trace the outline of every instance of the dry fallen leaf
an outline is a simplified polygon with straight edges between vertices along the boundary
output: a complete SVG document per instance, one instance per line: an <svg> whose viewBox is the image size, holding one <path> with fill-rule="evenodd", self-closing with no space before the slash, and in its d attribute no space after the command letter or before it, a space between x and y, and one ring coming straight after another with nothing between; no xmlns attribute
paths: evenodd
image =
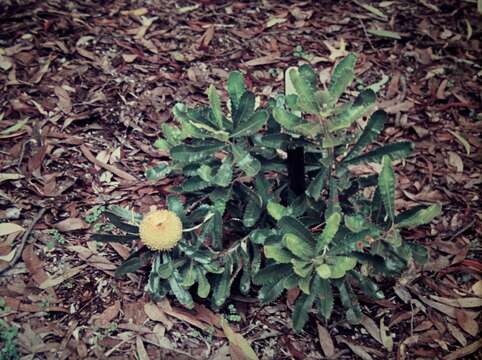
<svg viewBox="0 0 482 360"><path fill-rule="evenodd" d="M72 103L69 95L67 91L63 88L59 86L54 87L54 92L58 98L58 106L63 113L67 114L71 113L72 109Z"/></svg>
<svg viewBox="0 0 482 360"><path fill-rule="evenodd" d="M118 315L120 311L121 307L120 301L116 301L114 304L108 307L100 314L96 314L92 316L90 320L94 323L93 324L97 326L102 328L106 328L110 326L112 322Z"/></svg>
<svg viewBox="0 0 482 360"><path fill-rule="evenodd" d="M86 223L80 218L69 218L54 224L55 228L61 232L67 232L85 229L89 229L89 225Z"/></svg>
<svg viewBox="0 0 482 360"><path fill-rule="evenodd" d="M259 360L256 354L247 340L240 334L233 331L226 320L222 318L221 323L224 332L229 341L230 345L230 349L231 359L236 360Z"/></svg>
<svg viewBox="0 0 482 360"><path fill-rule="evenodd" d="M174 326L174 323L170 320L168 318L163 310L161 310L159 306L151 302L150 303L146 303L144 306L144 310L149 319L163 323L166 327L168 331L169 330Z"/></svg>
<svg viewBox="0 0 482 360"><path fill-rule="evenodd" d="M327 329L318 323L317 322L318 336L321 347L325 356L329 358L335 354L335 349L332 338L331 337Z"/></svg>
<svg viewBox="0 0 482 360"><path fill-rule="evenodd" d="M479 332L479 325L477 321L475 320L465 311L457 309L455 313L458 325L465 331L471 335L475 337Z"/></svg>
<svg viewBox="0 0 482 360"><path fill-rule="evenodd" d="M0 223L0 236L3 236L19 232L23 232L25 229L21 226L14 223Z"/></svg>
<svg viewBox="0 0 482 360"><path fill-rule="evenodd" d="M482 299L482 280L478 280L473 286L472 284L472 292L479 297L481 297Z"/></svg>
<svg viewBox="0 0 482 360"><path fill-rule="evenodd" d="M43 282L39 285L39 288L44 289L57 286L66 280L75 276L83 270L87 265L83 265L76 267L66 270L62 275L55 277L48 278L48 279Z"/></svg>

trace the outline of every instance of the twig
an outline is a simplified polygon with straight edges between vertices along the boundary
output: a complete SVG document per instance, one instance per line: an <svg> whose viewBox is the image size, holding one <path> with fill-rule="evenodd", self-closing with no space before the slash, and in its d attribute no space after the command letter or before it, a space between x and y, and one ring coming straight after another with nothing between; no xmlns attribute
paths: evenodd
<svg viewBox="0 0 482 360"><path fill-rule="evenodd" d="M466 231L472 227L475 223L476 220L474 218L473 220L463 227L455 232L451 237L450 236L449 242L453 240L464 233Z"/></svg>
<svg viewBox="0 0 482 360"><path fill-rule="evenodd" d="M24 234L19 245L15 255L11 262L9 262L7 266L0 270L0 275L12 268L13 268L20 258L24 248L29 236L37 222L42 218L47 209L46 208L42 208L33 220Z"/></svg>
<svg viewBox="0 0 482 360"><path fill-rule="evenodd" d="M362 20L360 18L359 20L361 25L365 36L371 48L378 54L380 54L380 52L376 49L371 41L366 29L366 28Z"/></svg>
<svg viewBox="0 0 482 360"><path fill-rule="evenodd" d="M133 182L138 181L139 181L137 178L118 168L112 165L107 164L97 159L90 151L85 145L80 145L80 149L84 156L91 162L98 166L107 170L125 180Z"/></svg>

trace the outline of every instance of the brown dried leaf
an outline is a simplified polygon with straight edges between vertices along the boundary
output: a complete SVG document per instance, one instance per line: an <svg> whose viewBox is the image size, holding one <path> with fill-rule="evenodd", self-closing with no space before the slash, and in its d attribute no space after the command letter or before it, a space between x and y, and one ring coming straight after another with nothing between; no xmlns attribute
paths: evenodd
<svg viewBox="0 0 482 360"><path fill-rule="evenodd" d="M25 265L32 276L33 280L39 285L44 282L48 279L48 275L44 269L44 264L36 254L35 254L33 245L27 245L23 251L22 256L23 262L24 260Z"/></svg>
<svg viewBox="0 0 482 360"><path fill-rule="evenodd" d="M251 67L276 63L279 61L280 53L276 52L278 53L274 53L254 59L248 61L241 64L242 67Z"/></svg>
<svg viewBox="0 0 482 360"><path fill-rule="evenodd" d="M136 346L137 358L140 360L150 360L150 359L147 352L145 348L141 337L137 335L136 340Z"/></svg>
<svg viewBox="0 0 482 360"><path fill-rule="evenodd" d="M221 324L224 332L229 341L230 345L230 349L231 359L236 360L258 360L257 356L250 344L242 335L233 331L226 320L223 319Z"/></svg>
<svg viewBox="0 0 482 360"><path fill-rule="evenodd" d="M112 321L117 317L120 311L121 307L120 301L116 301L114 304L108 307L100 314L96 314L91 317L90 321L95 325L102 328L106 328L110 326Z"/></svg>
<svg viewBox="0 0 482 360"><path fill-rule="evenodd" d="M56 286L60 284L66 280L75 276L83 270L87 265L82 265L80 266L68 269L61 275L56 277L53 277L49 278L43 282L39 285L39 288L44 289L45 289Z"/></svg>
<svg viewBox="0 0 482 360"><path fill-rule="evenodd" d="M374 320L365 315L364 315L360 323L375 340L381 344L382 344L382 342L380 334L380 330L374 321Z"/></svg>
<svg viewBox="0 0 482 360"><path fill-rule="evenodd" d="M199 48L203 50L206 50L209 46L210 43L213 38L215 29L214 28L212 25L208 27L205 32L202 36L200 40Z"/></svg>
<svg viewBox="0 0 482 360"><path fill-rule="evenodd" d="M480 339L476 341L465 347L458 349L443 357L443 360L453 360L465 358L469 355L474 353L479 350L482 346L482 339Z"/></svg>
<svg viewBox="0 0 482 360"><path fill-rule="evenodd" d="M55 228L61 232L67 232L79 230L88 229L89 225L86 223L80 218L69 218L54 224Z"/></svg>
<svg viewBox="0 0 482 360"><path fill-rule="evenodd" d="M465 311L457 309L455 313L458 325L465 331L471 335L475 337L479 332L479 325L477 321L476 321Z"/></svg>
<svg viewBox="0 0 482 360"><path fill-rule="evenodd" d="M55 93L59 100L58 102L58 106L63 113L67 114L71 113L72 109L72 103L69 95L67 91L63 88L59 86L54 87L54 93Z"/></svg>
<svg viewBox="0 0 482 360"><path fill-rule="evenodd" d="M146 303L144 306L144 310L146 314L151 320L160 322L164 324L168 330L173 329L171 328L175 325L174 324L171 320L170 321L163 310L161 310L159 306L151 302L150 303Z"/></svg>
<svg viewBox="0 0 482 360"><path fill-rule="evenodd" d="M14 223L0 223L0 236L5 236L11 234L25 231L25 229L21 226Z"/></svg>
<svg viewBox="0 0 482 360"><path fill-rule="evenodd" d="M359 357L364 360L373 360L373 359L369 353L361 346L351 342L347 340L341 336L337 336L336 338L337 342L339 342L343 343L348 346L353 353Z"/></svg>
<svg viewBox="0 0 482 360"><path fill-rule="evenodd" d="M450 323L447 323L447 327L449 331L452 335L462 346L466 346L467 345L467 341L465 337L461 331L455 326Z"/></svg>
<svg viewBox="0 0 482 360"><path fill-rule="evenodd" d="M333 341L327 329L318 323L317 322L318 336L322 350L326 357L330 357L334 355L335 353L335 349Z"/></svg>

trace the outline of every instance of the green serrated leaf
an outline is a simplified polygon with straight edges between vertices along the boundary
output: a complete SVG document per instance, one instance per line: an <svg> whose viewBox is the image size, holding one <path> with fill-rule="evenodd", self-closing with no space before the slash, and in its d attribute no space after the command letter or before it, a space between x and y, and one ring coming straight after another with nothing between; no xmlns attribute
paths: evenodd
<svg viewBox="0 0 482 360"><path fill-rule="evenodd" d="M231 287L230 278L232 265L230 261L225 264L225 268L221 276L217 280L213 289L213 293L212 297L215 306L219 307L223 305L229 296L230 292L230 285Z"/></svg>
<svg viewBox="0 0 482 360"><path fill-rule="evenodd" d="M323 279L329 279L331 276L331 269L329 265L327 264L320 264L316 269L317 272L319 276Z"/></svg>
<svg viewBox="0 0 482 360"><path fill-rule="evenodd" d="M262 285L275 282L280 280L284 278L292 273L292 266L287 264L271 264L256 272L253 278L253 283L256 285Z"/></svg>
<svg viewBox="0 0 482 360"><path fill-rule="evenodd" d="M325 183L326 179L328 176L328 168L325 167L317 173L316 177L312 180L307 189L306 192L317 201L320 199L322 190L323 190Z"/></svg>
<svg viewBox="0 0 482 360"><path fill-rule="evenodd" d="M178 278L180 278L180 276L176 269L174 272L174 276L171 276L168 280L171 289L173 293L179 302L186 307L190 309L194 307L194 302L191 295L190 294L185 288L180 285L177 279Z"/></svg>
<svg viewBox="0 0 482 360"><path fill-rule="evenodd" d="M129 257L116 269L115 274L116 277L121 277L128 273L134 272L138 270L147 264L150 260L154 253L154 252L150 250L145 247L143 247L129 255Z"/></svg>
<svg viewBox="0 0 482 360"><path fill-rule="evenodd" d="M267 303L275 301L283 292L285 288L284 285L285 279L283 278L277 281L263 285L259 291L258 296L258 297L263 304L267 304Z"/></svg>
<svg viewBox="0 0 482 360"><path fill-rule="evenodd" d="M198 267L196 268L197 276L197 281L198 285L197 290L197 295L202 298L207 298L210 292L211 288L210 284L205 274L205 271Z"/></svg>
<svg viewBox="0 0 482 360"><path fill-rule="evenodd" d="M213 179L213 182L217 185L222 187L226 187L230 185L232 180L233 172L232 160L230 157L226 157L223 161L221 165L218 169L216 174Z"/></svg>
<svg viewBox="0 0 482 360"><path fill-rule="evenodd" d="M277 223L280 229L283 234L287 234L289 233L293 234L304 241L314 247L315 242L314 238L311 232L299 221L295 218L291 216L285 216Z"/></svg>
<svg viewBox="0 0 482 360"><path fill-rule="evenodd" d="M385 124L386 118L386 114L383 110L379 110L374 113L371 116L361 135L346 157L347 160L351 159L358 155L364 148L370 144L376 139L383 129Z"/></svg>
<svg viewBox="0 0 482 360"><path fill-rule="evenodd" d="M328 123L328 131L332 132L349 127L353 122L357 120L367 113L371 110L375 103L376 97L375 93L371 90L363 90L358 96L353 104L345 109L345 110Z"/></svg>
<svg viewBox="0 0 482 360"><path fill-rule="evenodd" d="M145 171L145 175L148 180L157 180L165 178L166 176L170 174L171 170L169 164L165 162L161 162L160 164L154 167L150 168Z"/></svg>
<svg viewBox="0 0 482 360"><path fill-rule="evenodd" d="M283 245L295 255L303 259L310 259L315 256L314 250L310 242L305 240L297 235L290 233L286 233L283 237L282 241Z"/></svg>
<svg viewBox="0 0 482 360"><path fill-rule="evenodd" d="M348 55L338 63L334 70L328 90L330 95L330 104L332 105L336 103L340 97L345 91L347 87L351 84L355 76L354 69L356 61L356 56L352 53Z"/></svg>
<svg viewBox="0 0 482 360"><path fill-rule="evenodd" d="M290 252L285 249L279 244L276 244L272 245L265 245L264 247L264 251L266 258L275 260L277 263L281 264L286 263L290 263L293 256Z"/></svg>
<svg viewBox="0 0 482 360"><path fill-rule="evenodd" d="M255 158L247 151L239 145L232 144L231 147L234 156L234 160L238 167L244 171L246 175L252 177L256 176L261 169L261 163Z"/></svg>
<svg viewBox="0 0 482 360"><path fill-rule="evenodd" d="M412 152L413 148L413 144L410 142L401 142L397 143L389 144L371 151L365 154L355 157L351 159L342 161L341 165L345 166L371 162L380 162L384 156L389 156L392 161L398 160L407 157Z"/></svg>
<svg viewBox="0 0 482 360"><path fill-rule="evenodd" d="M298 275L303 278L307 277L308 276L312 273L313 269L313 264L311 261L299 260L295 258L294 257L291 261L291 262L293 266L293 271Z"/></svg>
<svg viewBox="0 0 482 360"><path fill-rule="evenodd" d="M292 130L296 126L304 124L304 122L301 117L298 116L280 107L275 107L272 112L273 116L274 119L283 127L288 130Z"/></svg>
<svg viewBox="0 0 482 360"><path fill-rule="evenodd" d="M290 78L292 83L296 90L298 97L299 105L302 110L309 113L314 114L318 114L320 109L315 96L316 88L314 88L310 77L307 78L305 72L294 69L292 69L289 73Z"/></svg>
<svg viewBox="0 0 482 360"><path fill-rule="evenodd" d="M244 92L239 101L238 107L236 109L233 113L232 120L233 118L233 129L238 129L241 124L248 121L253 114L255 109L255 104L256 100L255 95L251 92L247 91Z"/></svg>
<svg viewBox="0 0 482 360"><path fill-rule="evenodd" d="M299 278L298 285L300 289L304 294L309 295L310 295L310 287L312 279L312 277L307 277L309 276L305 277Z"/></svg>
<svg viewBox="0 0 482 360"><path fill-rule="evenodd" d="M113 225L120 229L129 233L135 234L139 234L139 230L138 226L128 224L122 221L123 219L119 216L110 211L108 211L104 213Z"/></svg>
<svg viewBox="0 0 482 360"><path fill-rule="evenodd" d="M219 129L223 129L223 116L221 108L221 101L218 93L215 87L211 84L208 90L208 96L210 103L212 113L215 120Z"/></svg>
<svg viewBox="0 0 482 360"><path fill-rule="evenodd" d="M319 304L319 312L324 318L328 320L331 316L334 306L334 298L330 281L326 279L321 279L320 284L318 296Z"/></svg>
<svg viewBox="0 0 482 360"><path fill-rule="evenodd" d="M269 201L267 205L267 210L270 216L274 218L274 219L278 221L279 220L284 216L289 215L289 209L278 203L273 201Z"/></svg>
<svg viewBox="0 0 482 360"><path fill-rule="evenodd" d="M171 156L174 160L186 163L198 162L203 159L207 157L211 156L216 152L221 150L226 145L221 142L213 142L211 143L207 143L200 145L186 145L186 144L174 146L170 151Z"/></svg>
<svg viewBox="0 0 482 360"><path fill-rule="evenodd" d="M404 217L402 213L397 217L395 221L398 227L403 228L411 228L422 225L430 223L433 219L437 217L441 214L442 208L440 204L433 204L425 208L420 210L408 217Z"/></svg>
<svg viewBox="0 0 482 360"><path fill-rule="evenodd" d="M256 112L250 116L250 118L244 121L239 122L231 135L231 138L235 138L243 136L249 136L254 134L260 130L266 123L268 118L268 113L266 110L262 110Z"/></svg>
<svg viewBox="0 0 482 360"><path fill-rule="evenodd" d="M246 91L246 88L244 82L244 77L242 73L238 71L234 71L229 74L227 84L227 88L228 92L231 102L231 110L234 115L239 105L240 100L242 96Z"/></svg>
<svg viewBox="0 0 482 360"><path fill-rule="evenodd" d="M395 217L395 188L396 182L395 175L390 158L389 156L384 156L382 160L382 169L379 175L378 180L378 186L386 212L390 219L393 224Z"/></svg>
<svg viewBox="0 0 482 360"><path fill-rule="evenodd" d="M327 246L328 246L335 236L338 231L341 220L341 213L335 212L329 216L327 220L324 228L322 233L319 237L317 243L316 250L316 254L323 250Z"/></svg>
<svg viewBox="0 0 482 360"><path fill-rule="evenodd" d="M194 192L202 190L210 186L210 183L203 180L198 176L197 176L186 179L183 183L182 186L182 191L185 192Z"/></svg>

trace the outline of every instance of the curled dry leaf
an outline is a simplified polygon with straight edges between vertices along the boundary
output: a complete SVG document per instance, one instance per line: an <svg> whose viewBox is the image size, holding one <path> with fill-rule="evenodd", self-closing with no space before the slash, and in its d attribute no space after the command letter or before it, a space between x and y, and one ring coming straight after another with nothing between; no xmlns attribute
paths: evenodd
<svg viewBox="0 0 482 360"><path fill-rule="evenodd" d="M157 305L151 302L150 303L146 303L144 306L144 310L149 319L163 323L166 327L168 331L169 330L174 326L174 323L170 320L168 318L163 310Z"/></svg>

